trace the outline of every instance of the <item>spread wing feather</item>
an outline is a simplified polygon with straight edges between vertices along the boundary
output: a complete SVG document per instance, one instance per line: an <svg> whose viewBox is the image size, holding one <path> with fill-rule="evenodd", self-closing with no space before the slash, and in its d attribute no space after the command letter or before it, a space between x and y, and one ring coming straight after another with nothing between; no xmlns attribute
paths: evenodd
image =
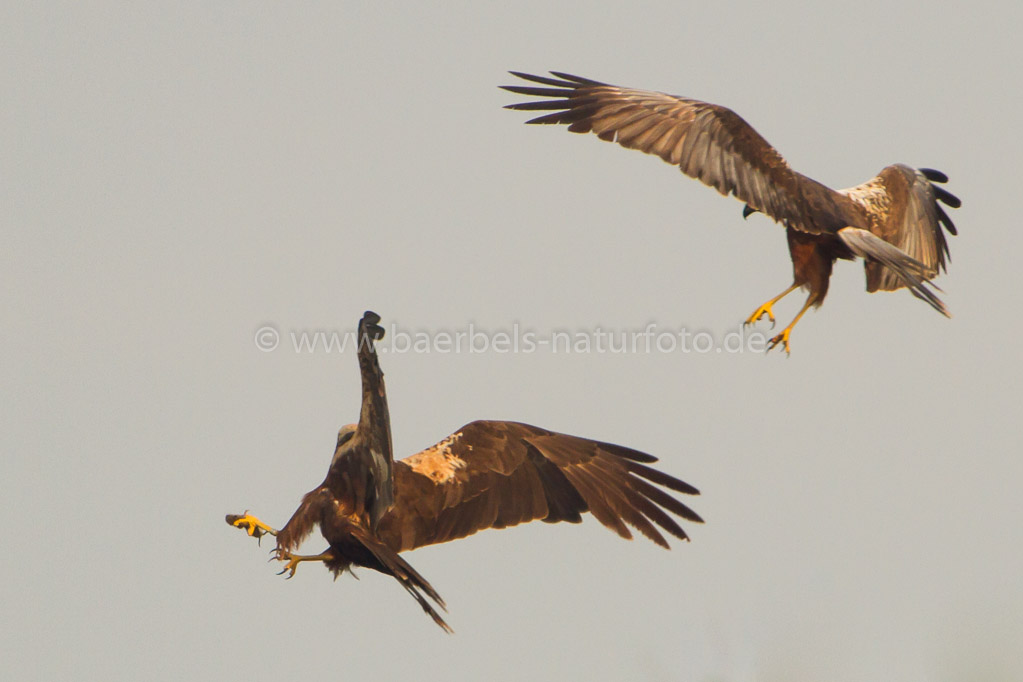
<svg viewBox="0 0 1023 682"><path fill-rule="evenodd" d="M687 494L699 494L694 487L648 466L657 458L625 447L556 433L514 422L479 421L469 424L435 446L395 463L395 503L378 525L378 535L398 552L464 537L488 528L503 528L534 520L580 522L582 513L591 512L600 522L624 538L631 538L630 526L661 546L669 547L660 529L682 540L689 537L666 510L690 521L701 522L700 517L680 501L657 486Z"/></svg>
<svg viewBox="0 0 1023 682"><path fill-rule="evenodd" d="M510 72L524 80L552 87L502 86L506 91L548 99L507 105L509 109L552 112L526 121L531 124L566 124L571 132L592 132L605 141L617 141L623 147L655 155L725 195L731 194L777 221L800 231L817 234L836 231L849 225L860 226L859 215L840 194L815 181L792 170L777 150L740 116L726 107L658 92L615 86L559 72L550 72L557 78Z"/></svg>
<svg viewBox="0 0 1023 682"><path fill-rule="evenodd" d="M358 324L358 357L362 382L362 404L359 422L346 448L342 448L342 433L327 477L345 490L344 499L350 499L353 508L348 511L357 515L367 514L371 527L375 527L380 518L393 502L393 461L390 422L383 376L373 342L382 339L385 330L379 326L380 316L367 310Z"/></svg>
<svg viewBox="0 0 1023 682"><path fill-rule="evenodd" d="M940 206L938 200L956 209L962 204L958 198L934 184L930 175L947 180L945 175L935 176L936 171L924 170L918 171L900 163L886 168L873 179L857 187L841 191L867 206L871 222L869 231L897 248L924 268L916 275L923 281L932 279L945 269L949 251L942 225L953 235L956 228ZM912 285L897 270L887 266L880 259L872 258L865 262L868 291L893 290Z"/></svg>

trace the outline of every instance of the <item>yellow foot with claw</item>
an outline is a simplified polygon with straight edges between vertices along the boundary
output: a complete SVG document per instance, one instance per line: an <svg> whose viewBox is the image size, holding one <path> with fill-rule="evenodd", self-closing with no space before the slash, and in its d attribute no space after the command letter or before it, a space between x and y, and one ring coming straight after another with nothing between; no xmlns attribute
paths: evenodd
<svg viewBox="0 0 1023 682"><path fill-rule="evenodd" d="M756 323L766 315L774 326L775 320L772 309L774 301L767 301L758 308L745 320L744 325L750 325Z"/></svg>
<svg viewBox="0 0 1023 682"><path fill-rule="evenodd" d="M249 536L256 537L259 541L264 534L276 535L277 531L267 525L256 517L252 516L247 511L242 515L226 515L226 521L229 525L240 528L246 531Z"/></svg>
<svg viewBox="0 0 1023 682"><path fill-rule="evenodd" d="M790 336L791 328L786 328L779 334L770 339L767 349L768 352L780 344L782 344L786 354L790 354L789 338Z"/></svg>
<svg viewBox="0 0 1023 682"><path fill-rule="evenodd" d="M286 579L292 578L295 574L298 564L302 561L308 558L302 557L291 554L291 552L278 548L273 551L274 556L271 557L271 560L285 561L287 562L284 567L277 575L282 575L288 573Z"/></svg>
<svg viewBox="0 0 1023 682"><path fill-rule="evenodd" d="M287 580L294 576L299 563L306 561L333 561L334 555L329 549L321 554L311 556L294 554L287 550L277 547L272 552L271 560L286 561L284 568L277 575L288 573Z"/></svg>

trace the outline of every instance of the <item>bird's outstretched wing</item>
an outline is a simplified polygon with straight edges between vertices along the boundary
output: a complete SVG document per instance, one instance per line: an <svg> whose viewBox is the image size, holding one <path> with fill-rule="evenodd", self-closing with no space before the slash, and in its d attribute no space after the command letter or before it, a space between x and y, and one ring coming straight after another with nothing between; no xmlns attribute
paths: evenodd
<svg viewBox="0 0 1023 682"><path fill-rule="evenodd" d="M546 99L508 105L509 109L553 112L528 120L529 124L567 124L570 132L594 132L602 139L658 156L681 169L685 174L715 188L722 194L733 194L751 207L792 228L814 234L833 233L845 226L863 227L845 197L821 184L792 170L780 154L740 116L726 107L658 92L614 86L559 72L551 72L556 78L513 72L514 76L548 87L522 86L500 86L512 92Z"/></svg>
<svg viewBox="0 0 1023 682"><path fill-rule="evenodd" d="M341 497L351 500L354 507L351 511L357 515L368 514L371 528L375 528L379 520L393 502L393 451L389 415L383 376L373 342L382 339L385 331L379 326L380 316L368 310L358 324L358 357L362 382L362 404L359 422L350 441L344 440L345 429L339 436L337 449L328 474L328 482L344 486L345 492Z"/></svg>
<svg viewBox="0 0 1023 682"><path fill-rule="evenodd" d="M840 191L873 208L868 212L876 221L869 227L870 231L924 266L920 279L930 280L945 269L949 250L941 225L951 234L956 234L956 228L938 202L942 202L953 209L962 205L959 199L936 184L946 182L948 178L943 173L929 169L916 170L905 165L897 164L886 168L873 179L856 187ZM894 290L907 285L906 279L877 259L868 259L865 264L868 291Z"/></svg>
<svg viewBox="0 0 1023 682"><path fill-rule="evenodd" d="M685 482L647 466L658 460L650 455L616 445L551 432L540 428L512 422L479 421L470 423L437 445L395 463L395 505L381 520L377 534L399 552L463 537L484 529L507 527L534 520L580 522L582 513L589 511L603 524L625 538L631 538L630 525L659 545L669 547L658 527L680 539L688 539L686 533L666 511L693 522L703 522L697 514L663 489L697 495L698 491Z"/></svg>

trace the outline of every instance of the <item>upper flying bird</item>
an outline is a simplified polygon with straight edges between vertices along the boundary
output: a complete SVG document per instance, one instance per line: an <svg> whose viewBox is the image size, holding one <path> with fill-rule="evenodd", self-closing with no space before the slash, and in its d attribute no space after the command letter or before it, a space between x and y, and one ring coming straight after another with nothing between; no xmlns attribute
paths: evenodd
<svg viewBox="0 0 1023 682"><path fill-rule="evenodd" d="M532 124L567 124L569 132L595 132L599 138L661 157L689 176L745 202L744 217L760 211L785 226L794 274L794 284L756 309L745 322L751 324L766 316L774 323L773 304L797 288L807 288L810 296L792 322L769 342L768 350L781 343L788 353L791 330L809 308L822 305L835 259L864 258L868 292L905 288L948 317L948 310L927 284L945 268L948 246L940 226L955 235L957 229L937 201L958 209L960 200L934 183L947 183L947 175L931 169L914 169L902 164L887 166L877 176L857 187L835 191L791 169L779 153L742 118L723 106L652 91L619 87L559 72L550 72L555 78L512 71L513 75L544 86L500 86L508 91L547 99L507 105L508 109L554 111L526 122Z"/></svg>
<svg viewBox="0 0 1023 682"><path fill-rule="evenodd" d="M359 423L340 428L333 458L324 481L306 495L286 525L278 532L250 514L226 516L227 522L258 538L267 533L276 535L275 559L287 562L281 572L293 576L300 561L320 561L337 576L354 565L373 569L395 577L441 628L452 631L426 597L442 608L446 606L436 590L398 554L418 547L458 539L488 528L503 528L534 520L578 523L586 511L624 538L632 538L626 523L666 549L669 545L657 527L680 539L689 540L685 532L666 511L693 522L703 522L696 513L661 487L693 496L700 493L691 485L646 465L657 461L655 457L625 447L552 432L520 423L497 421L473 421L432 447L400 461L393 461L390 426L384 383L373 342L383 337L379 316L367 311L358 326L358 356L362 381L362 405ZM305 556L292 553L317 525L330 546L319 555Z"/></svg>

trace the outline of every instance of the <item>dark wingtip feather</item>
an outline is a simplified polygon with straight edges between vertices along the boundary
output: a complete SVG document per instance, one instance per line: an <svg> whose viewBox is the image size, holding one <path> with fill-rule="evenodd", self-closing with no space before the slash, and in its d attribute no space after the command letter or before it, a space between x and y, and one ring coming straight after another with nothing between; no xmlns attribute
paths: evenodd
<svg viewBox="0 0 1023 682"><path fill-rule="evenodd" d="M575 88L578 84L572 81L558 80L547 77L515 71L509 71L509 73L524 80L541 84L564 88Z"/></svg>
<svg viewBox="0 0 1023 682"><path fill-rule="evenodd" d="M384 337L385 331L379 324L381 318L376 312L366 310L360 322L359 327L360 333L364 333L373 341L379 340Z"/></svg>
<svg viewBox="0 0 1023 682"><path fill-rule="evenodd" d="M627 447L604 442L598 442L598 445L604 450L618 457L628 460L650 464L658 461L658 457Z"/></svg>
<svg viewBox="0 0 1023 682"><path fill-rule="evenodd" d="M627 461L625 464L626 468L632 473L639 476L675 491L686 494L693 495L700 495L699 490L693 486L683 481L661 471L633 461Z"/></svg>
<svg viewBox="0 0 1023 682"><path fill-rule="evenodd" d="M558 71L550 71L551 74L559 78L577 85L583 85L594 86L607 85L604 83L593 80Z"/></svg>
<svg viewBox="0 0 1023 682"><path fill-rule="evenodd" d="M942 172L934 169L926 168L920 168L919 170L926 178L932 182L944 183L948 183L948 176Z"/></svg>
<svg viewBox="0 0 1023 682"><path fill-rule="evenodd" d="M957 229L952 221L945 211L939 206L937 206L938 217L939 223L943 224L948 232L953 235L957 235Z"/></svg>
<svg viewBox="0 0 1023 682"><path fill-rule="evenodd" d="M632 478L632 487L638 492L646 497L652 502L685 519L697 523L705 523L702 518L686 505L663 490L640 478Z"/></svg>
<svg viewBox="0 0 1023 682"><path fill-rule="evenodd" d="M746 219L751 215L758 212L758 210L753 208L748 204L745 204L743 211L743 218Z"/></svg>
<svg viewBox="0 0 1023 682"><path fill-rule="evenodd" d="M954 195L940 187L934 186L933 187L936 198L952 208L959 208L962 203L960 199Z"/></svg>
<svg viewBox="0 0 1023 682"><path fill-rule="evenodd" d="M557 111L557 112L527 120L525 124L558 124L567 122L572 119L566 120L566 116L570 116L572 112L570 111Z"/></svg>
<svg viewBox="0 0 1023 682"><path fill-rule="evenodd" d="M511 85L509 86L499 86L501 89L518 94L541 97L549 97L566 98L572 96L572 91L562 88L544 88L533 86L527 86Z"/></svg>
<svg viewBox="0 0 1023 682"><path fill-rule="evenodd" d="M504 108L509 109L527 111L556 110L570 110L572 107L568 99L559 98L554 99L517 103L510 105L505 105Z"/></svg>

